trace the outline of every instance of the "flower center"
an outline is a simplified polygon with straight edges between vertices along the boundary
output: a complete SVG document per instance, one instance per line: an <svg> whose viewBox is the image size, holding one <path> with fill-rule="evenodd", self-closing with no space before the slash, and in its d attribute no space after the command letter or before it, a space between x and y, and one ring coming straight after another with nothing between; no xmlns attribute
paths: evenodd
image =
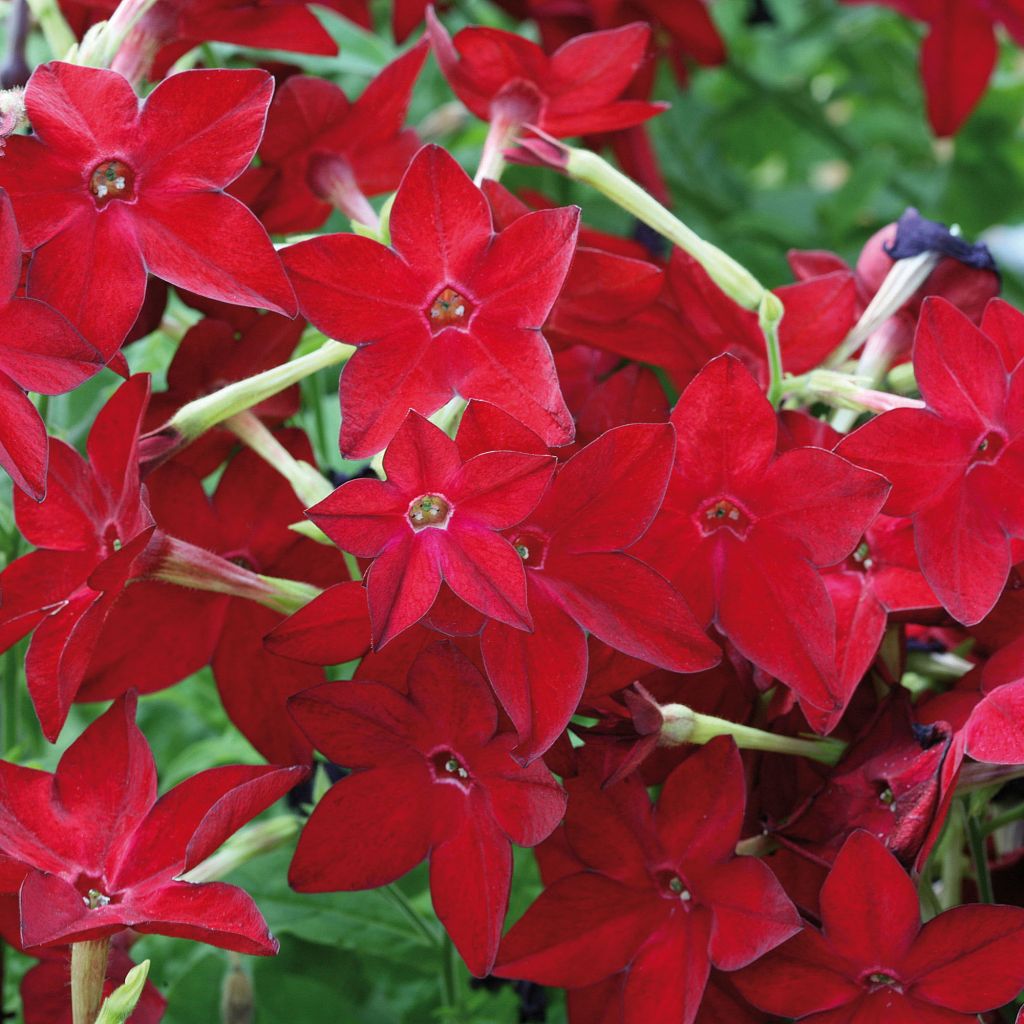
<svg viewBox="0 0 1024 1024"><path fill-rule="evenodd" d="M467 321L472 311L470 305L462 295L447 286L435 298L428 311L428 319L432 329L436 333L450 326L463 326Z"/></svg>
<svg viewBox="0 0 1024 1024"><path fill-rule="evenodd" d="M83 901L89 909L97 909L109 905L112 899L97 889L89 889L86 896L83 896Z"/></svg>
<svg viewBox="0 0 1024 1024"><path fill-rule="evenodd" d="M424 494L411 502L407 515L412 527L418 531L428 527L446 528L451 515L451 507L443 496L435 494Z"/></svg>
<svg viewBox="0 0 1024 1024"><path fill-rule="evenodd" d="M434 776L436 781L454 783L466 788L471 781L469 772L460 759L451 750L443 749L434 753L430 758Z"/></svg>
<svg viewBox="0 0 1024 1024"><path fill-rule="evenodd" d="M873 992L885 988L890 988L902 994L903 990L903 986L901 981L897 977L885 970L878 970L867 973L861 977L861 982Z"/></svg>
<svg viewBox="0 0 1024 1024"><path fill-rule="evenodd" d="M862 540L850 557L853 564L852 568L866 572L871 570L874 564L870 548L866 540Z"/></svg>
<svg viewBox="0 0 1024 1024"><path fill-rule="evenodd" d="M978 443L972 462L992 462L997 458L1006 442L1005 436L995 431L991 431Z"/></svg>
<svg viewBox="0 0 1024 1024"><path fill-rule="evenodd" d="M656 873L656 881L663 897L670 900L677 901L687 904L692 900L692 895L685 883L676 871L668 870L663 870Z"/></svg>
<svg viewBox="0 0 1024 1024"><path fill-rule="evenodd" d="M746 536L751 524L751 520L747 512L734 502L726 498L717 498L706 502L698 512L698 524L706 537L716 531L725 528L742 538Z"/></svg>
<svg viewBox="0 0 1024 1024"><path fill-rule="evenodd" d="M546 543L543 537L530 533L524 533L517 536L513 541L513 546L525 565L530 568L541 568L544 564L546 552Z"/></svg>
<svg viewBox="0 0 1024 1024"><path fill-rule="evenodd" d="M89 188L97 204L101 206L114 199L126 200L134 197L134 175L131 169L120 160L110 160L99 164L92 172L89 179Z"/></svg>

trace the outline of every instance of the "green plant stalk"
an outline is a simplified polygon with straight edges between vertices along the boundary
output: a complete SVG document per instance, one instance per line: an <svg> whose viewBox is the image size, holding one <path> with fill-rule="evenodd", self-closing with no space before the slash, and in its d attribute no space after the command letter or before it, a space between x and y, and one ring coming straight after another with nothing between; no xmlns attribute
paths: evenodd
<svg viewBox="0 0 1024 1024"><path fill-rule="evenodd" d="M423 937L429 945L435 948L440 948L443 944L441 936L429 927L427 922L397 885L390 884L375 890L391 902L411 923L419 935Z"/></svg>
<svg viewBox="0 0 1024 1024"><path fill-rule="evenodd" d="M559 149L567 155L566 172L575 180L589 185L696 259L722 291L745 309L759 311L766 290L748 270L720 249L704 240L641 187L597 154L586 150L558 145Z"/></svg>
<svg viewBox="0 0 1024 1024"><path fill-rule="evenodd" d="M964 835L963 830L963 818L954 812L948 816L940 847L940 876L942 884L940 899L943 909L948 909L961 904L965 861L963 854Z"/></svg>
<svg viewBox="0 0 1024 1024"><path fill-rule="evenodd" d="M1004 827L1024 819L1024 802L999 814L983 823L981 827L986 835L990 835Z"/></svg>
<svg viewBox="0 0 1024 1024"><path fill-rule="evenodd" d="M776 295L769 291L765 291L760 302L758 312L759 324L765 339L769 376L767 397L773 408L779 408L783 395L783 369L779 336L779 325L784 313L783 305Z"/></svg>
<svg viewBox="0 0 1024 1024"><path fill-rule="evenodd" d="M699 713L681 704L661 705L663 720L659 743L665 746L675 746L690 743L703 744L718 736L731 736L739 748L806 757L828 765L836 765L846 749L846 743L830 739L802 739L774 734L716 717Z"/></svg>
<svg viewBox="0 0 1024 1024"><path fill-rule="evenodd" d="M251 600L287 615L294 613L322 593L320 588L302 581L262 575L238 565L216 554L176 538L164 538L162 549L156 557L154 566L145 573L145 578L203 591L226 594Z"/></svg>
<svg viewBox="0 0 1024 1024"><path fill-rule="evenodd" d="M963 825L974 866L975 878L980 903L994 903L993 886L988 861L986 846L987 834L978 820L969 813L966 800L959 803L959 812L963 820Z"/></svg>
<svg viewBox="0 0 1024 1024"><path fill-rule="evenodd" d="M53 58L64 60L77 45L77 41L56 0L28 0L29 6L42 31Z"/></svg>
<svg viewBox="0 0 1024 1024"><path fill-rule="evenodd" d="M322 369L346 362L355 351L355 347L329 340L312 352L238 382L232 383L217 391L186 404L169 420L164 430L179 434L187 443L211 428L277 394Z"/></svg>
<svg viewBox="0 0 1024 1024"><path fill-rule="evenodd" d="M287 480L300 502L307 508L316 504L333 492L334 487L314 466L293 456L280 442L263 422L250 409L236 414L225 421L225 426L244 443Z"/></svg>
<svg viewBox="0 0 1024 1024"><path fill-rule="evenodd" d="M71 949L71 993L73 1024L96 1024L102 1001L110 944L109 938L72 943Z"/></svg>

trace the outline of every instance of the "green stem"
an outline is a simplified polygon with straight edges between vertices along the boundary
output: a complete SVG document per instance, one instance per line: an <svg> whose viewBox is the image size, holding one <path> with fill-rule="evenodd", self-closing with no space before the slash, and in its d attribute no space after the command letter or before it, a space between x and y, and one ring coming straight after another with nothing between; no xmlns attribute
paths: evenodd
<svg viewBox="0 0 1024 1024"><path fill-rule="evenodd" d="M975 878L980 902L990 904L994 902L993 886L988 861L986 846L986 833L978 820L970 814L965 801L961 801L959 806L975 871Z"/></svg>
<svg viewBox="0 0 1024 1024"><path fill-rule="evenodd" d="M241 381L232 383L217 391L186 404L171 419L163 430L181 435L186 442L194 439L212 427L284 390L322 369L345 362L355 350L353 346L346 345L336 341L328 341L314 351Z"/></svg>
<svg viewBox="0 0 1024 1024"><path fill-rule="evenodd" d="M661 705L663 720L660 737L660 745L673 746L689 743L703 744L718 736L731 736L739 748L807 757L828 765L836 765L846 749L846 743L832 739L801 739L767 732L710 715L701 714L681 704Z"/></svg>
<svg viewBox="0 0 1024 1024"><path fill-rule="evenodd" d="M95 1024L103 998L103 991L109 954L110 938L74 942L71 947L71 995L73 1024Z"/></svg>
<svg viewBox="0 0 1024 1024"><path fill-rule="evenodd" d="M442 986L444 1005L455 1012L459 1004L457 981L456 951L450 938L445 931L442 941Z"/></svg>
<svg viewBox="0 0 1024 1024"><path fill-rule="evenodd" d="M1014 823L1024 818L1024 803L1015 806L999 814L983 823L981 827L986 835L990 835L1002 828L1006 826Z"/></svg>
<svg viewBox="0 0 1024 1024"><path fill-rule="evenodd" d="M964 870L963 844L964 840L962 816L954 813L948 816L941 843L941 860L940 865L942 886L941 903L944 909L949 909L960 904L962 900L962 887Z"/></svg>
<svg viewBox="0 0 1024 1024"><path fill-rule="evenodd" d="M435 930L431 928L404 893L395 884L390 884L375 890L390 901L410 922L430 946L438 947L442 944L442 940Z"/></svg>
<svg viewBox="0 0 1024 1024"><path fill-rule="evenodd" d="M287 480L296 496L306 508L314 506L334 491L334 487L315 467L304 461L296 458L285 448L269 429L251 410L245 410L229 418L224 425L244 443Z"/></svg>
<svg viewBox="0 0 1024 1024"><path fill-rule="evenodd" d="M282 814L247 825L225 842L223 846L181 877L183 881L199 884L223 878L255 857L271 851L289 843L300 830L299 820L291 814Z"/></svg>
<svg viewBox="0 0 1024 1024"><path fill-rule="evenodd" d="M322 593L320 588L302 581L268 576L256 573L216 554L176 538L166 537L152 567L145 574L145 578L209 592L226 594L254 601L288 616L300 609Z"/></svg>
<svg viewBox="0 0 1024 1024"><path fill-rule="evenodd" d="M44 35L51 54L56 59L65 59L73 48L77 45L77 41L56 0L28 0L29 6Z"/></svg>
<svg viewBox="0 0 1024 1024"><path fill-rule="evenodd" d="M783 368L779 338L779 325L784 311L781 301L770 290L763 293L759 309L759 324L765 339L767 359L769 371L769 381L767 397L774 408L778 408L783 396Z"/></svg>
<svg viewBox="0 0 1024 1024"><path fill-rule="evenodd" d="M742 307L758 311L766 290L748 270L720 249L703 239L636 183L596 153L564 145L550 140L563 163L564 169L571 178L590 185L617 205L637 218L697 260L719 288Z"/></svg>

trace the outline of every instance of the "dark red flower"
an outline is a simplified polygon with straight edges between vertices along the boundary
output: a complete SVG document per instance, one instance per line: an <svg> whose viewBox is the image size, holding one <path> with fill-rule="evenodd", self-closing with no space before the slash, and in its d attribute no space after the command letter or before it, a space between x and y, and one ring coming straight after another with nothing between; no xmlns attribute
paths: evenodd
<svg viewBox="0 0 1024 1024"><path fill-rule="evenodd" d="M401 183L390 216L391 249L359 235L327 235L291 246L283 254L304 314L327 335L359 346L341 376L341 450L349 457L369 456L386 447L411 408L428 416L456 394L496 403L538 433L550 445L572 440L571 420L559 390L549 347L539 331L565 278L575 243L579 210L571 208L531 213L496 235L486 200L451 156L434 145L420 150Z"/></svg>
<svg viewBox="0 0 1024 1024"><path fill-rule="evenodd" d="M387 685L366 681L327 684L292 699L291 710L314 744L332 760L357 770L334 786L317 805L302 834L288 877L292 886L302 892L367 889L390 883L429 857L431 893L437 914L473 974L486 975L494 963L507 906L512 872L511 843L532 847L548 836L564 814L565 795L542 763L523 768L510 757L516 733L499 729L497 709L484 680L472 665L447 644L440 644L421 654L410 671L407 698Z"/></svg>
<svg viewBox="0 0 1024 1024"><path fill-rule="evenodd" d="M996 344L944 299L930 297L923 306L914 346L914 364L918 385L927 405L926 409L897 409L882 414L843 440L836 450L843 456L888 478L894 484L885 505L886 513L912 517L916 549L923 574L945 608L965 625L979 622L995 604L1011 571L1011 537L1024 538L1024 373L1009 374Z"/></svg>
<svg viewBox="0 0 1024 1024"><path fill-rule="evenodd" d="M707 365L682 395L672 415L677 437L675 468L662 510L639 548L662 567L692 605L699 622L713 622L745 657L792 688L803 704L824 711L823 728L834 726L843 707L835 661L835 614L818 568L836 564L851 554L883 503L889 487L884 480L823 449L803 446L776 456L778 428L775 413L749 373L732 356L721 356Z"/></svg>
<svg viewBox="0 0 1024 1024"><path fill-rule="evenodd" d="M146 78L155 81L165 76L177 59L196 47L212 41L233 43L238 46L335 56L338 47L317 16L309 9L307 0L157 0L142 16L135 30L121 47L114 60L114 67L136 81ZM80 38L91 25L109 18L118 5L118 0L60 0L60 7ZM364 0L318 0L318 5L332 9L367 29L373 27Z"/></svg>
<svg viewBox="0 0 1024 1024"><path fill-rule="evenodd" d="M955 740L946 722L924 727L915 721L908 702L896 698L883 705L851 744L840 763L827 772L820 785L786 815L785 821L771 821L768 826L785 847L773 857L772 866L798 904L816 913L818 893L828 867L853 830L869 830L908 867L922 867L945 821L963 756L963 745Z"/></svg>
<svg viewBox="0 0 1024 1024"><path fill-rule="evenodd" d="M742 762L732 741L719 738L680 765L665 782L655 811L637 777L602 790L592 775L567 780L569 800L564 836L581 869L553 882L503 939L496 974L572 988L588 986L625 971L622 1019L661 1024L690 1024L696 1017L712 966L735 972L796 933L801 922L767 865L753 858L734 856L745 805Z"/></svg>
<svg viewBox="0 0 1024 1024"><path fill-rule="evenodd" d="M41 500L45 493L48 443L44 424L25 393L58 394L73 389L100 369L104 359L61 314L41 301L18 296L22 267L22 246L10 199L0 190L0 382L0 464L11 476L17 486L36 500Z"/></svg>
<svg viewBox="0 0 1024 1024"><path fill-rule="evenodd" d="M415 131L403 127L415 81L427 53L426 45L418 45L383 69L366 87L358 100L351 102L340 88L328 80L299 75L291 76L278 90L268 113L266 131L258 152L260 165L244 172L230 191L248 204L270 232L283 234L313 231L322 225L336 206L349 216L373 224L376 218L365 197L395 191L420 142Z"/></svg>
<svg viewBox="0 0 1024 1024"><path fill-rule="evenodd" d="M141 106L127 79L112 71L52 62L35 69L24 98L35 135L12 137L0 166L0 183L10 194L26 246L35 251L29 269L28 292L62 311L108 359L118 348L143 306L147 271L171 283L227 302L264 307L291 316L296 313L294 294L264 229L245 207L222 190L247 167L258 145L273 88L271 76L259 70L191 70L164 81Z"/></svg>
<svg viewBox="0 0 1024 1024"><path fill-rule="evenodd" d="M251 954L272 954L278 949L252 899L239 888L222 883L192 884L179 878L215 851L233 833L308 775L306 767L230 766L211 769L188 779L157 800L155 765L147 742L135 724L135 696L122 697L66 750L54 775L0 761L0 889L19 892L22 946L62 945L115 934L125 928L191 939Z"/></svg>
<svg viewBox="0 0 1024 1024"><path fill-rule="evenodd" d="M667 109L665 104L620 98L646 58L651 27L639 21L610 31L588 33L571 39L549 56L536 43L509 32L485 27L465 27L452 39L431 10L427 13L428 32L436 59L457 97L480 119L507 125L532 124L556 138L609 131L638 124Z"/></svg>
<svg viewBox="0 0 1024 1024"><path fill-rule="evenodd" d="M986 905L959 906L938 915L922 927L916 887L894 856L872 835L860 830L847 839L821 891L820 902L823 932L810 927L733 978L744 997L768 1012L812 1024L835 1024L840 1021L884 1022L894 1024L970 1024L982 1012L1008 1003L1024 984L1024 908Z"/></svg>
<svg viewBox="0 0 1024 1024"><path fill-rule="evenodd" d="M518 629L530 629L533 624L527 607L526 576L520 554L501 533L525 519L538 504L554 473L555 460L549 456L493 451L463 461L455 441L417 413L411 411L384 454L385 481L361 478L347 482L306 513L343 550L374 560L366 576L375 647L379 647L428 614L444 581L458 597L485 616Z"/></svg>
<svg viewBox="0 0 1024 1024"><path fill-rule="evenodd" d="M122 593L110 613L76 699L83 701L109 700L131 688L147 693L168 687L210 663L224 709L236 727L269 762L308 762L312 753L309 743L284 712L287 700L293 694L324 681L322 670L264 650L263 637L282 621L283 614L248 599L151 580L137 580ZM340 554L287 528L302 518L302 506L285 479L252 450L242 450L230 462L209 498L198 475L172 463L147 478L152 513L161 532L200 547L252 572L327 586L347 575ZM349 644L339 662L361 655L369 641L364 598L355 642L334 623L335 643ZM277 440L298 459L314 460L308 441L298 430L277 433Z"/></svg>
<svg viewBox="0 0 1024 1024"><path fill-rule="evenodd" d="M149 390L149 378L138 374L119 388L96 417L87 442L88 462L74 449L60 440L50 438L47 498L38 504L19 491L14 494L15 520L24 537L38 549L12 562L0 575L3 603L0 609L0 647L5 650L34 629L25 662L28 688L46 738L54 742L82 681L106 619L155 529L138 477L138 433Z"/></svg>
<svg viewBox="0 0 1024 1024"><path fill-rule="evenodd" d="M906 613L941 607L921 573L913 541L913 526L910 519L879 515L865 531L863 538L850 556L822 573L836 613L838 686L844 705L870 667L879 650L891 613ZM781 416L780 450L808 445L833 449L843 437L826 423L804 414L788 411Z"/></svg>
<svg viewBox="0 0 1024 1024"><path fill-rule="evenodd" d="M906 16L928 24L928 32L921 50L921 73L926 95L929 120L936 135L941 137L955 134L974 109L984 93L996 64L998 53L997 25L1002 25L1018 45L1024 45L1024 13L1014 0L849 0L843 0L848 3L884 3Z"/></svg>
<svg viewBox="0 0 1024 1024"><path fill-rule="evenodd" d="M480 638L487 674L503 706L521 734L523 757L537 756L553 743L578 706L586 678L588 658L585 630L613 648L658 666L688 673L707 668L718 660L719 652L699 628L684 600L655 569L624 551L643 535L659 508L671 468L673 432L668 424L631 424L608 431L564 464L533 514L507 534L526 567L528 603L534 628L530 634L490 619ZM471 438L458 438L464 451Z"/></svg>

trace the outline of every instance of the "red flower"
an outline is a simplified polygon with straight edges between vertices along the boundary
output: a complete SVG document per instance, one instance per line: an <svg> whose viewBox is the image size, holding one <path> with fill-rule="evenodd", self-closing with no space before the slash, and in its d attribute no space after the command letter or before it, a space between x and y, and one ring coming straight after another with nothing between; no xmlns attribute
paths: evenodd
<svg viewBox="0 0 1024 1024"><path fill-rule="evenodd" d="M565 278L576 240L578 209L542 210L521 218L499 234L494 233L487 201L450 155L434 145L420 150L402 181L390 215L391 249L359 235L327 235L289 247L283 254L304 315L328 335L360 346L341 375L341 450L350 457L370 456L386 446L411 408L428 416L455 395L495 402L554 445L572 440L572 423L559 390L548 345L539 331Z"/></svg>
<svg viewBox="0 0 1024 1024"><path fill-rule="evenodd" d="M753 858L734 856L745 805L742 761L732 741L720 738L694 754L667 778L655 812L637 776L603 790L589 774L569 780L565 839L581 867L551 884L503 940L496 975L533 980L542 984L581 988L626 971L622 1018L653 1024L691 1024L697 1015L711 967L735 972L794 934L801 922L767 865Z"/></svg>
<svg viewBox="0 0 1024 1024"><path fill-rule="evenodd" d="M850 555L883 504L889 486L880 478L821 448L801 447L776 456L778 430L775 413L748 372L730 355L711 361L683 393L672 415L677 437L675 469L662 510L640 548L655 557L691 604L700 622L713 622L744 656L792 688L803 703L826 712L825 729L834 724L842 710L835 661L835 614L818 568L835 564Z"/></svg>
<svg viewBox="0 0 1024 1024"><path fill-rule="evenodd" d="M929 120L936 135L943 137L955 134L980 100L988 84L998 56L997 25L1002 25L1018 45L1024 46L1024 21L1019 4L1010 0L843 0L848 3L882 2L904 15L928 23L928 33L921 51L921 73L925 89Z"/></svg>
<svg viewBox="0 0 1024 1024"><path fill-rule="evenodd" d="M11 203L6 193L0 190L0 380L0 464L11 476L17 486L38 501L45 496L48 444L45 425L25 392L56 394L71 390L98 371L104 362L100 353L82 337L62 315L41 301L18 296L22 270L22 247Z"/></svg>
<svg viewBox="0 0 1024 1024"><path fill-rule="evenodd" d="M20 892L21 942L26 947L60 945L112 935L124 929L187 938L251 954L272 954L278 949L252 899L239 888L221 883L193 884L178 878L204 860L240 827L304 779L309 770L299 767L225 766L191 777L157 800L155 766L149 746L135 724L135 696L120 699L67 749L54 775L0 761L0 890Z"/></svg>
<svg viewBox="0 0 1024 1024"><path fill-rule="evenodd" d="M337 55L337 46L317 16L308 7L307 0L158 0L143 13L137 28L119 50L114 61L114 67L137 80L145 78L155 81L163 77L180 57L196 47L211 41L233 43L238 46L326 55ZM81 37L92 24L109 18L118 5L118 0L60 0L60 6L75 32ZM335 10L367 29L373 27L363 0L319 0L317 5Z"/></svg>
<svg viewBox="0 0 1024 1024"><path fill-rule="evenodd" d="M511 529L533 511L553 476L556 461L551 457L510 452L486 452L464 461L454 441L414 411L410 413L383 455L387 481L352 479L306 513L342 549L374 560L366 576L375 647L380 647L428 613L444 581L458 597L485 616L523 630L533 627L526 600L526 575L520 555L500 531Z"/></svg>
<svg viewBox="0 0 1024 1024"><path fill-rule="evenodd" d="M368 889L391 883L429 856L432 899L436 912L473 974L486 975L493 964L507 907L512 870L511 843L531 847L547 837L562 817L566 796L542 763L523 768L510 757L516 734L499 729L497 711L487 685L471 664L448 645L440 644L421 654L410 671L408 698L386 685L372 682L325 684L291 700L293 713L312 741L332 760L357 770L332 788L318 804L302 834L288 877L292 887L304 892Z"/></svg>
<svg viewBox="0 0 1024 1024"><path fill-rule="evenodd" d="M146 694L169 686L210 664L224 709L236 727L267 760L278 763L309 761L313 751L284 711L289 696L323 682L323 670L265 651L262 638L282 620L282 614L248 599L149 580L133 582L119 597L105 625L76 699L82 701L108 700L134 688ZM175 464L162 467L147 479L151 511L161 532L214 553L252 572L328 586L346 575L341 555L287 528L302 518L302 506L285 479L251 450L242 450L230 461L211 498L207 496L197 475ZM279 432L277 439L298 459L314 460L307 439L297 430ZM339 661L359 656L369 643L364 598L358 639ZM335 640L342 639L336 624Z"/></svg>
<svg viewBox="0 0 1024 1024"><path fill-rule="evenodd" d="M888 1024L970 1024L981 1012L1002 1006L1016 996L1024 981L1024 910L1016 907L983 905L954 907L921 926L916 887L892 854L871 834L861 831L848 838L822 888L820 900L823 933L810 927L733 978L744 997L768 1012L812 1024L834 1024L839 1021L884 1021Z"/></svg>
<svg viewBox="0 0 1024 1024"><path fill-rule="evenodd" d="M838 453L887 477L894 484L885 506L887 514L912 516L916 549L923 574L945 608L965 625L979 622L996 603L1011 570L1011 537L1024 538L1024 372L1008 373L998 346L947 301L932 297L924 303L914 346L914 365L918 384L927 409L896 409L879 416L842 441Z"/></svg>
<svg viewBox="0 0 1024 1024"><path fill-rule="evenodd" d="M28 688L46 738L55 741L82 681L106 619L152 535L154 526L138 476L138 432L149 390L148 377L139 374L120 386L97 416L87 441L88 463L66 443L50 438L47 499L38 504L17 491L14 496L15 521L26 539L39 548L11 563L0 575L3 604L0 608L0 648L5 650L34 629L25 662Z"/></svg>
<svg viewBox="0 0 1024 1024"><path fill-rule="evenodd" d="M879 515L866 531L851 556L822 573L836 613L838 686L843 702L847 702L878 653L891 612L903 613L939 607L939 603L921 573L913 541L913 525L909 519ZM780 449L809 445L833 449L843 437L826 423L801 413L789 412L781 416Z"/></svg>
<svg viewBox="0 0 1024 1024"><path fill-rule="evenodd" d="M480 638L486 670L497 695L521 735L523 757L537 756L553 743L579 705L586 677L588 658L585 630L613 648L658 666L684 672L699 671L717 662L720 651L704 636L683 599L653 567L624 552L643 535L659 508L671 467L673 431L668 424L631 424L608 431L564 465L535 511L508 535L526 566L528 603L534 627L531 634L490 619ZM468 432L459 447L470 445Z"/></svg>
<svg viewBox="0 0 1024 1024"><path fill-rule="evenodd" d="M279 88L269 109L266 131L259 150L260 166L248 169L230 190L255 211L269 232L286 234L316 230L325 222L336 205L350 216L372 224L376 218L365 197L395 191L420 142L415 131L403 128L413 85L427 53L426 45L418 45L383 69L354 103L332 81L299 75L292 76Z"/></svg>
<svg viewBox="0 0 1024 1024"><path fill-rule="evenodd" d="M456 95L478 117L485 121L533 125L558 138L609 131L638 124L667 109L665 104L619 99L645 61L651 28L639 21L610 31L588 33L571 39L549 56L535 43L512 33L485 27L466 27L452 39L432 11L427 12L428 33L437 61Z"/></svg>
<svg viewBox="0 0 1024 1024"><path fill-rule="evenodd" d="M788 807L784 822L770 829L785 847L774 855L771 865L797 903L817 914L818 893L829 865L852 831L865 828L878 838L908 867L922 867L944 824L963 757L963 745L955 741L946 722L924 727L915 721L908 702L897 698L886 703L870 720L846 752L840 764L829 771L814 790L795 807Z"/></svg>
<svg viewBox="0 0 1024 1024"><path fill-rule="evenodd" d="M11 138L0 166L0 185L9 191L22 231L23 243L35 251L29 270L28 291L62 311L109 358L118 348L143 306L147 270L171 283L228 302L265 307L287 315L295 315L294 294L264 229L243 205L221 191L249 165L258 144L274 84L263 71L188 71L164 81L141 106L128 81L116 72L53 62L36 68L25 93L26 108L36 134Z"/></svg>

